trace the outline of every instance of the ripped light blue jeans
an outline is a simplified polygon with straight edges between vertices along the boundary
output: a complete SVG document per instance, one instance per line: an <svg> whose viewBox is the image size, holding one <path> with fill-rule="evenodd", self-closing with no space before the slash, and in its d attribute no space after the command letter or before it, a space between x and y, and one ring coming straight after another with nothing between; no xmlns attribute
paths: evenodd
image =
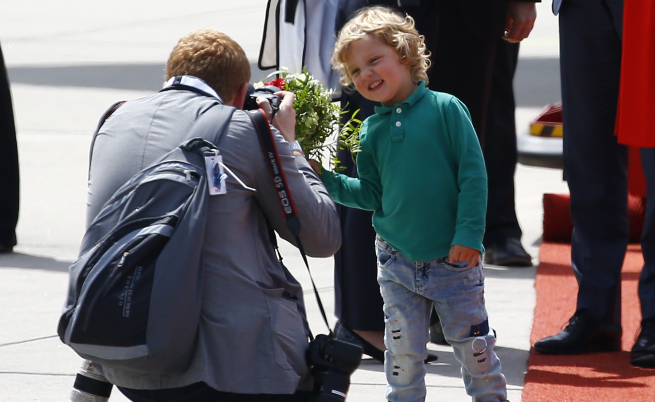
<svg viewBox="0 0 655 402"><path fill-rule="evenodd" d="M462 365L461 370L466 390L474 402L498 402L507 400L505 377L501 374L501 363L494 352L495 338L489 327L484 301L484 277L481 264L468 269L468 263L446 262L446 257L427 261L410 261L378 236L375 241L378 260L378 280L383 298L386 324L385 337L385 370L388 384L386 394L387 400L394 402L424 401L426 394L425 379L426 371L424 360L427 356L427 344L429 340L429 318L433 304L440 318L446 340L453 346L455 356Z"/></svg>

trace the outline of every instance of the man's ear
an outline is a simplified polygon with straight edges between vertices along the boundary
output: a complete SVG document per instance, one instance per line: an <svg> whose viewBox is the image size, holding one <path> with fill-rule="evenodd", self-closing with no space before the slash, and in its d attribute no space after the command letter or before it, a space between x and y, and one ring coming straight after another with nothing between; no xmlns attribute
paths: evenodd
<svg viewBox="0 0 655 402"><path fill-rule="evenodd" d="M231 101L227 101L226 104L235 107L239 109L243 109L248 87L248 83L244 83L236 92L232 100Z"/></svg>

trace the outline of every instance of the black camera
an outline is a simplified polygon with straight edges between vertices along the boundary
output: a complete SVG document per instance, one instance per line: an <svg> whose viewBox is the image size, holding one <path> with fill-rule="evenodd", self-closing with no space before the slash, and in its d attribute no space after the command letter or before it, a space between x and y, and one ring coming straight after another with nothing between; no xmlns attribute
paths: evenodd
<svg viewBox="0 0 655 402"><path fill-rule="evenodd" d="M273 111L271 116L274 116L278 109L281 99L275 94L281 90L274 86L266 86L259 88L255 90L251 83L249 84L243 110L256 110L260 107L257 104L256 99L260 97L267 99L270 104Z"/></svg>
<svg viewBox="0 0 655 402"><path fill-rule="evenodd" d="M314 379L314 389L310 402L343 402L346 398L350 383L350 376L358 367L361 361L362 350L360 346L335 339L322 334L317 336L309 345L307 353L307 359L312 371Z"/></svg>

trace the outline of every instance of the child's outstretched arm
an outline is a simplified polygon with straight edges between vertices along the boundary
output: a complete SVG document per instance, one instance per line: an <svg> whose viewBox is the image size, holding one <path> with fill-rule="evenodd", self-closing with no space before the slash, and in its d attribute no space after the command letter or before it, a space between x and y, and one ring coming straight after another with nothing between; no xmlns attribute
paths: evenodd
<svg viewBox="0 0 655 402"><path fill-rule="evenodd" d="M378 211L381 207L381 196L382 192L379 183L379 179L372 181L369 179L370 175L363 173L363 169L358 164L357 168L360 178L354 178L338 173L330 171L318 166L318 174L329 193L335 202L349 207L372 211Z"/></svg>
<svg viewBox="0 0 655 402"><path fill-rule="evenodd" d="M365 149L358 153L357 160L357 166L358 178L354 178L324 169L320 164L310 159L309 163L319 176L334 201L343 205L353 208L374 211L381 209L382 188L380 182L379 174L372 157Z"/></svg>
<svg viewBox="0 0 655 402"><path fill-rule="evenodd" d="M450 261L470 261L469 268L476 266L478 264L480 255L480 251L467 247L459 245L453 245L450 249L448 257Z"/></svg>

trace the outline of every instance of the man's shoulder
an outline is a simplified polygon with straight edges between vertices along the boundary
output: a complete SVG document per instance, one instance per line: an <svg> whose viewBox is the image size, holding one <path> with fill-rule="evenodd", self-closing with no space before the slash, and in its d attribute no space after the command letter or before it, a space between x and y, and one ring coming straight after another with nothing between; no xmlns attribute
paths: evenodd
<svg viewBox="0 0 655 402"><path fill-rule="evenodd" d="M122 105L114 114L118 116L130 112L129 116L123 116L130 118L164 114L173 116L174 115L196 114L200 111L206 110L219 102L216 98L201 95L191 91L183 90L165 90L149 95L129 100Z"/></svg>
<svg viewBox="0 0 655 402"><path fill-rule="evenodd" d="M243 140L252 137L259 138L253 122L249 115L249 112L241 109L235 108L231 116L231 120L229 124L228 130L228 134L232 137L238 137Z"/></svg>

